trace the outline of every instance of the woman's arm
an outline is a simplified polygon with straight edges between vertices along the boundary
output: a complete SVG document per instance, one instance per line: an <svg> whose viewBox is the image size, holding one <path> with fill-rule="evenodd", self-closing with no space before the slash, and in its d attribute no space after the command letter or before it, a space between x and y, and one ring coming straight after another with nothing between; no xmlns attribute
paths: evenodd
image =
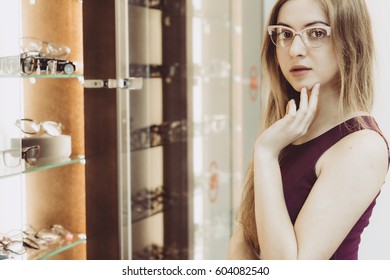
<svg viewBox="0 0 390 280"><path fill-rule="evenodd" d="M256 141L254 155L254 176L255 210L256 224L262 259L296 259L298 255L299 245L298 247L295 231L290 219L284 199L280 169L278 159L280 151L295 140L304 135L305 135L314 117L317 106L319 91L319 84L316 84L311 91L310 101L309 102L306 88L302 88L299 109L297 112L296 105L293 100L289 102L287 112L285 116L263 132Z"/></svg>
<svg viewBox="0 0 390 280"><path fill-rule="evenodd" d="M269 156L257 156L254 163L255 169L255 210L256 224L262 259L297 259L298 247L294 228L291 222L287 209L284 198L279 165L277 158Z"/></svg>

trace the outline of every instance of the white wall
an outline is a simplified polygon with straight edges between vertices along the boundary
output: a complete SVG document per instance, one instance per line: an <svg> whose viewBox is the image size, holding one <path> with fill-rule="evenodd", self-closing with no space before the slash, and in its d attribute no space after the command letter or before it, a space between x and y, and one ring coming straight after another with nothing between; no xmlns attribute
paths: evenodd
<svg viewBox="0 0 390 280"><path fill-rule="evenodd" d="M376 80L376 101L373 113L380 126L388 140L390 141L390 123L389 116L390 94L388 84L389 74L390 54L388 50L390 49L390 42L388 34L388 12L390 8L390 2L381 0L367 0L366 2L369 8L373 25L377 55ZM388 175L385 184L379 197L371 219L370 224L363 234L359 259L390 259L390 220L389 216L390 210L390 176Z"/></svg>
<svg viewBox="0 0 390 280"><path fill-rule="evenodd" d="M12 230L20 228L23 225L25 216L24 189L24 185L23 176L16 176L4 177L4 175L12 173L21 173L21 165L13 169L6 167L3 161L2 154L0 154L0 233L6 233ZM20 130L14 125L16 120L22 116L21 106L22 106L21 84L20 79L7 77L6 67L0 63L0 152L11 148L11 138L20 138ZM4 57L11 56L17 56L19 53L20 21L19 12L20 14L20 5L19 1L0 0L0 36L1 40L0 47L0 58L4 63Z"/></svg>

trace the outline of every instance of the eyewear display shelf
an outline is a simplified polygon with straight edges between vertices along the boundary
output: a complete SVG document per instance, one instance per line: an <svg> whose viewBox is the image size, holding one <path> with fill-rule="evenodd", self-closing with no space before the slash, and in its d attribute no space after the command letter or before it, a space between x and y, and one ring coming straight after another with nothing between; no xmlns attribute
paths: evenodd
<svg viewBox="0 0 390 280"><path fill-rule="evenodd" d="M49 157L45 158L39 158L35 165L29 165L22 160L20 165L15 167L9 167L0 169L0 180L4 178L42 171L74 164L85 164L86 162L85 155L71 155L70 157L52 158ZM58 240L37 250L26 247L26 253L21 256L10 254L8 258L12 259L20 257L24 259L35 260L44 260L52 258L66 251L86 243L87 241L86 234L82 233L74 234L72 240L68 241L61 239ZM0 79L6 78L39 79L70 79L75 78L82 82L83 80L83 75L79 74L73 74L69 75L61 74L48 75L42 74L38 75L34 74L28 75L21 74L19 75L0 75Z"/></svg>
<svg viewBox="0 0 390 280"><path fill-rule="evenodd" d="M49 158L39 159L35 165L27 165L27 164L20 166L12 168L12 167L5 169L0 170L0 178L19 175L21 174L30 173L53 168L72 164L79 163L85 164L85 155L76 155L71 157L63 158Z"/></svg>
<svg viewBox="0 0 390 280"><path fill-rule="evenodd" d="M0 78L22 78L29 79L27 78L34 79L59 79L63 79L76 78L80 80L80 82L83 82L83 75L79 74L28 74L30 75L24 74L18 74L14 75L4 74L0 74Z"/></svg>
<svg viewBox="0 0 390 280"><path fill-rule="evenodd" d="M39 158L35 164L27 164L25 158L16 166L0 163L0 194L8 198L0 206L0 234L16 242L20 242L20 237L12 236L13 231L21 231L27 224L39 230L54 225L62 225L74 235L71 240L59 239L55 242L42 244L39 249L28 248L27 243L22 245L27 252L19 255L0 244L0 254L10 259L20 259L35 260L48 259L81 260L86 259L85 168L83 83L84 79L82 37L82 1L59 0L55 1L38 1L20 0L0 3L1 9L7 9L9 16L1 20L0 34L3 38L0 50L0 71L2 111L0 114L2 118L0 133L1 151L7 151L23 145L9 145L12 139L26 137L13 125L18 118L28 118L37 122L54 121L62 123L62 134L71 136L71 155L65 158L43 157ZM75 64L74 72L64 74L65 70L53 68L51 72L45 67L28 74L24 72L23 64L16 63L23 51L19 40L26 37L40 40L51 47L62 45L69 47L71 51L63 58ZM15 32L7 31L11 25L15 27ZM60 14L59 11L68 11Z"/></svg>
<svg viewBox="0 0 390 280"><path fill-rule="evenodd" d="M67 250L69 250L79 245L85 244L86 242L86 235L84 234L76 234L78 235L74 235L73 239L70 241L61 240L53 243L45 248L38 250L28 249L27 255L29 260L44 260L49 259Z"/></svg>

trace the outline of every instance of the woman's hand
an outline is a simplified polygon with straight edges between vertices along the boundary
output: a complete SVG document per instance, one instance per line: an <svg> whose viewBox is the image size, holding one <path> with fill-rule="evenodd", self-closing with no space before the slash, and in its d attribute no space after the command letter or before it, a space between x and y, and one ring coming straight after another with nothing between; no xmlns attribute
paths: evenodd
<svg viewBox="0 0 390 280"><path fill-rule="evenodd" d="M310 98L308 97L307 88L301 90L299 107L298 111L294 100L290 100L287 105L286 111L286 115L281 119L276 122L262 133L257 139L255 145L255 150L259 150L270 153L269 155L277 158L282 149L307 133L308 129L314 118L317 106L320 87L320 83L316 83L311 90Z"/></svg>

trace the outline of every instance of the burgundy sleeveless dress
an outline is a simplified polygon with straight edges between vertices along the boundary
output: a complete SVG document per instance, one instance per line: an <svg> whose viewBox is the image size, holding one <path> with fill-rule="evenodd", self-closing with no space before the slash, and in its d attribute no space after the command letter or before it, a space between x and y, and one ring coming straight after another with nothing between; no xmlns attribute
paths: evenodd
<svg viewBox="0 0 390 280"><path fill-rule="evenodd" d="M280 163L285 201L292 223L294 224L299 213L317 178L315 171L315 166L321 155L342 138L352 133L362 129L355 118L352 118L317 137L309 141L299 145L288 145L282 152L280 156ZM337 260L351 260L358 259L358 251L361 235L365 227L369 224L369 220L376 202L376 198L370 205L357 222L330 259ZM371 129L378 130L376 123L372 117L363 117Z"/></svg>

